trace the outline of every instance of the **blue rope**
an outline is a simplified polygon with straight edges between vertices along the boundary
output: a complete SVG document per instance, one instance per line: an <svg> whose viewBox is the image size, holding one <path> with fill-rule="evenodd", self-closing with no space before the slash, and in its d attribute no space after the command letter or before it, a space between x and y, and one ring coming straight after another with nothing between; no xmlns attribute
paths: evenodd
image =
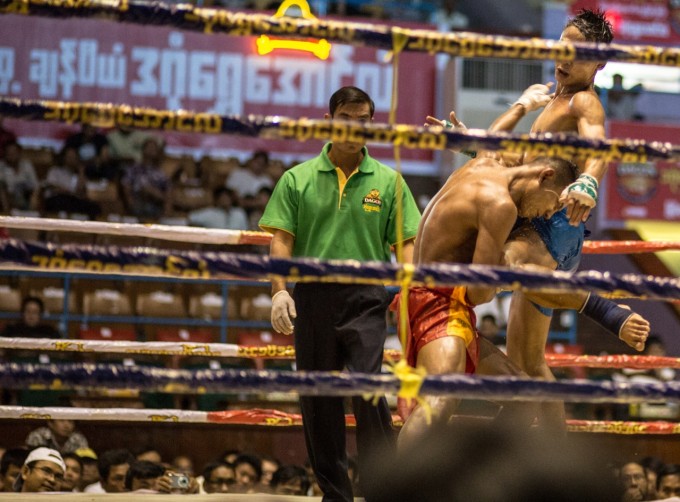
<svg viewBox="0 0 680 502"><path fill-rule="evenodd" d="M129 125L160 130L179 130L190 126L205 133L286 139L304 141L311 138L331 140L334 134L345 131L347 136L360 137L369 143L396 144L409 148L436 150L456 148L516 152L526 152L533 155L554 156L580 161L590 158L600 158L606 162L647 162L650 158L663 159L680 158L680 146L634 139L590 139L562 133L538 134L527 134L500 132L492 133L479 129L463 131L431 129L420 126L338 122L325 120L291 119L283 117L255 116L246 117L173 111L99 103L72 103L53 101L20 100L15 98L0 98L0 116L31 120L86 123L102 126ZM212 125L208 128L203 127L207 123Z"/></svg>
<svg viewBox="0 0 680 502"><path fill-rule="evenodd" d="M228 369L191 371L148 367L96 364L56 364L0 363L0 383L3 388L25 388L30 384L44 385L54 389L95 387L132 388L149 391L196 393L273 392L296 392L302 395L347 396L366 394L396 394L401 386L398 378L391 374L372 375L360 373L264 371ZM600 382L584 380L563 380L555 382L513 377L482 377L456 374L427 376L420 391L421 395L443 396L448 395L464 398L476 398L525 401L561 400L579 402L641 402L655 400L680 401L680 382L633 383Z"/></svg>
<svg viewBox="0 0 680 502"><path fill-rule="evenodd" d="M276 18L265 15L195 7L189 4L168 4L157 1L134 0L71 2L46 2L42 0L0 0L0 13L63 18L69 17L107 19L115 21L146 25L169 26L173 28L210 34L217 33L235 36L248 36L264 34L287 38L324 38L333 42L362 46L366 45L386 50L393 50L396 39L404 50L430 53L441 53L459 57L476 57L533 60L567 60L616 61L667 66L678 66L680 62L680 50L670 47L636 46L629 45L532 39L460 32L444 33L431 30L412 30L375 24L318 19Z"/></svg>
<svg viewBox="0 0 680 502"><path fill-rule="evenodd" d="M141 247L124 248L86 245L56 245L52 243L27 242L9 239L0 241L0 260L22 266L39 267L43 270L118 273L147 273L153 275L169 275L182 278L209 278L226 275L252 279L265 278L274 275L284 277L293 282L330 282L398 284L402 268L400 264L372 261L364 262L353 260L323 260L308 258L281 259L267 256L218 252L179 251ZM619 292L656 299L680 299L680 279L631 274L613 275L608 272L584 271L571 275L565 272L540 272L493 266L453 264L430 264L417 266L413 275L413 285L481 285L497 287L521 287L528 290L545 289L549 288L569 291L574 289L607 292Z"/></svg>

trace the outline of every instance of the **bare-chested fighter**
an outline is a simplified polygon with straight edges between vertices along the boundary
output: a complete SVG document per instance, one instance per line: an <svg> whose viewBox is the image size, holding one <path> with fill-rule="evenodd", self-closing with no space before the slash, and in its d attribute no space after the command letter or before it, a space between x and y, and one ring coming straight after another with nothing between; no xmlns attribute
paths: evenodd
<svg viewBox="0 0 680 502"><path fill-rule="evenodd" d="M511 304L507 333L507 348L509 357L529 375L555 380L545 360L545 349L552 313L551 308L575 308L592 317L638 350L642 350L649 331L649 323L638 315L633 315L614 303L591 294L585 302L579 296L567 295L552 298L532 296L515 291ZM586 138L601 139L605 137L605 112L593 87L596 72L604 66L603 62L557 61L555 72L557 87L551 95L551 85L539 84L529 87L515 104L492 124L491 131L511 131L525 114L544 107L532 126L532 132L558 132L575 133ZM580 261L585 229L583 222L597 202L597 189L606 171L606 164L596 159L588 159L582 167L583 171L578 180L567 188L562 198L567 207L548 220L538 219L520 222L519 227L513 234L515 252L508 253L507 265L526 263L540 265L555 270L572 271L576 269ZM602 13L585 10L568 21L560 40L610 42L613 37L611 26ZM551 402L544 405L542 418L558 428L564 427L564 408L561 403ZM529 157L511 158L503 156L504 163L526 162ZM458 128L464 128L452 111L449 123ZM444 121L428 117L427 124L444 125ZM570 300L576 301L577 307L566 306Z"/></svg>
<svg viewBox="0 0 680 502"><path fill-rule="evenodd" d="M505 169L495 158L481 157L470 161L452 174L424 211L417 234L414 255L414 264L449 262L471 264L502 265L504 257L504 246L518 218L549 218L561 209L560 194L577 176L576 166L569 161L551 158L539 158L527 164ZM424 366L428 374L438 374L474 372L479 359L473 307L491 300L496 292L494 286L447 288L414 288L409 291L408 303L410 331L405 352L410 366ZM400 447L417 439L427 426L426 411L418 406L404 424L399 439ZM426 400L433 414L433 419L447 421L460 401L452 397L426 396Z"/></svg>

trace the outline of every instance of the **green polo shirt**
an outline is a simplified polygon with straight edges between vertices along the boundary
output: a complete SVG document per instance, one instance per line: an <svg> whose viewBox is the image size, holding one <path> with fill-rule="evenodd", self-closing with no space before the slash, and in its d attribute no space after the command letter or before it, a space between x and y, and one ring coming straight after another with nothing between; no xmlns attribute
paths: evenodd
<svg viewBox="0 0 680 502"><path fill-rule="evenodd" d="M293 257L313 257L325 259L346 259L391 261L390 246L397 242L396 214L397 208L395 193L397 178L401 184L402 190L403 224L403 239L407 240L416 237L420 214L411 192L401 176L391 168L371 158L366 148L363 149L364 157L358 168L348 177L327 158L330 144L326 144L319 156L296 166L285 173L276 186L259 224L262 229L272 233L278 228L295 236Z"/></svg>

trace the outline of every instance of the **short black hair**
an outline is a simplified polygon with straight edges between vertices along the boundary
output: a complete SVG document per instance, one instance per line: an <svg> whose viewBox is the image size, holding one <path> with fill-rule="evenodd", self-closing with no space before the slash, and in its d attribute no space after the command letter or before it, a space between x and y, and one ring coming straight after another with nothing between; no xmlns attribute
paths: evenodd
<svg viewBox="0 0 680 502"><path fill-rule="evenodd" d="M579 175L579 170L575 163L560 157L538 157L531 162L531 164L543 164L553 168L555 172L554 183L557 187L563 188L574 182Z"/></svg>
<svg viewBox="0 0 680 502"><path fill-rule="evenodd" d="M165 467L154 462L142 460L133 462L130 466L125 477L125 486L127 490L132 490L132 483L134 479L138 479L142 480L149 479L158 478L164 475L166 471Z"/></svg>
<svg viewBox="0 0 680 502"><path fill-rule="evenodd" d="M22 314L25 310L26 306L30 303L34 303L38 305L40 310L40 314L44 313L44 304L41 298L40 298L36 296L27 296L22 300L21 309Z"/></svg>
<svg viewBox="0 0 680 502"><path fill-rule="evenodd" d="M210 462L203 467L202 475L205 481L209 480L214 470L218 468L223 467L230 469L234 471L234 465L224 461L213 461L215 462Z"/></svg>
<svg viewBox="0 0 680 502"><path fill-rule="evenodd" d="M597 42L610 43L614 37L613 28L610 22L606 19L606 15L604 11L599 10L581 9L578 14L569 20L565 27L573 26L577 28L588 42Z"/></svg>
<svg viewBox="0 0 680 502"><path fill-rule="evenodd" d="M223 193L227 193L231 198L234 204L237 205L237 197L235 191L225 186L219 186L213 190L213 197L216 202Z"/></svg>
<svg viewBox="0 0 680 502"><path fill-rule="evenodd" d="M99 456L98 463L98 470L102 479L107 480L109 476L111 467L116 465L131 464L136 460L129 450L124 448L122 449L113 449L105 451Z"/></svg>
<svg viewBox="0 0 680 502"><path fill-rule="evenodd" d="M283 484L296 479L300 479L301 483L301 492L306 493L310 486L310 481L306 470L302 467L295 465L285 465L278 468L273 474L271 482L271 487L275 489L278 485Z"/></svg>
<svg viewBox="0 0 680 502"><path fill-rule="evenodd" d="M345 86L336 91L331 97L329 101L329 111L331 116L334 116L335 112L339 106L349 103L359 104L368 103L370 108L370 116L373 117L375 110L375 105L373 101L365 91L353 86Z"/></svg>
<svg viewBox="0 0 680 502"><path fill-rule="evenodd" d="M258 482L260 481L262 474L262 470L261 461L258 456L245 453L241 453L243 454L238 455L233 464L235 470L238 465L243 464L248 464L252 466L256 473L256 477Z"/></svg>
<svg viewBox="0 0 680 502"><path fill-rule="evenodd" d="M75 453L71 452L67 453L62 454L62 458L64 461L68 458L76 460L79 464L81 468L81 472L82 470L84 465L83 458L82 458Z"/></svg>
<svg viewBox="0 0 680 502"><path fill-rule="evenodd" d="M12 448L5 451L0 462L0 475L5 476L11 465L22 467L29 453L29 450L25 448Z"/></svg>
<svg viewBox="0 0 680 502"><path fill-rule="evenodd" d="M664 464L659 470L657 474L657 491L660 486L662 478L667 476L674 475L680 475L680 465L676 464Z"/></svg>

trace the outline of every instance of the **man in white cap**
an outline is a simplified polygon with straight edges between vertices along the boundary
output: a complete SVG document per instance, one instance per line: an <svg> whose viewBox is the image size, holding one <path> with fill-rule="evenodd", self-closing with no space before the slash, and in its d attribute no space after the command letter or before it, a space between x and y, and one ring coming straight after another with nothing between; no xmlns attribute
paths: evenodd
<svg viewBox="0 0 680 502"><path fill-rule="evenodd" d="M44 447L39 447L30 452L23 465L21 471L14 484L14 491L23 493L34 492L52 492L60 490L65 471L65 463L58 451Z"/></svg>

